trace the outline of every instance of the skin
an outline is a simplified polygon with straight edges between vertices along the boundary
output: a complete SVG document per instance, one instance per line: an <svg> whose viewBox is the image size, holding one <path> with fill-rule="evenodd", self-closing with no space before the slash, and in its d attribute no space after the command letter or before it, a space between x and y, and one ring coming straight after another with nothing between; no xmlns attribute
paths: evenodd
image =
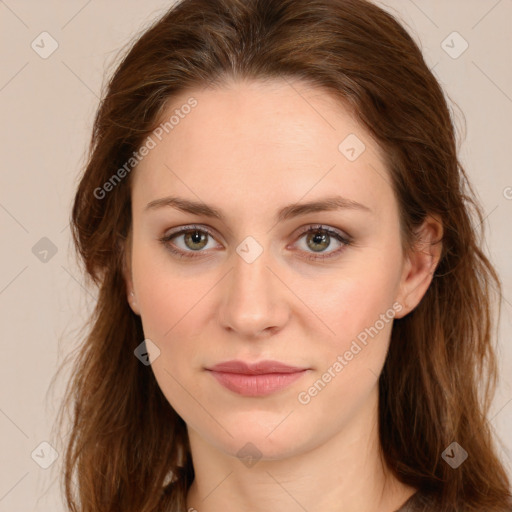
<svg viewBox="0 0 512 512"><path fill-rule="evenodd" d="M238 81L216 89L196 88L174 97L162 119L166 119L193 95L199 104L151 150L132 174L132 225L125 274L130 305L142 321L145 334L161 351L151 367L166 398L187 424L196 478L188 493L187 506L201 512L250 510L255 511L342 510L346 512L393 512L416 491L395 479L381 460L378 433L378 379L388 350L392 321L388 322L307 405L299 402L298 393L307 391L350 346L359 333L374 325L381 315L398 303L394 318L401 318L417 306L429 286L442 246L427 244L443 235L439 219L428 216L420 232L423 244L407 255L402 252L397 204L378 145L337 99L300 81L276 80L270 82ZM233 358L247 361L276 360L310 370L287 388L266 397L243 397L221 386L204 368ZM354 209L315 212L278 222L273 217L284 205L320 199L335 193L367 206L372 212ZM212 205L223 212L226 221L183 212L170 206L145 210L147 203L171 195ZM168 243L200 257L179 259L159 239L173 230L191 224L209 228L214 236L201 243L179 235ZM320 247L299 232L299 228L317 224L351 235L353 242L345 247L332 236ZM355 161L349 161L337 148L348 134L355 134L367 147ZM248 235L254 238L264 251L250 264L235 251ZM249 468L236 453L250 441L262 456ZM342 251L329 260L307 260L308 256L333 253L342 246Z"/></svg>

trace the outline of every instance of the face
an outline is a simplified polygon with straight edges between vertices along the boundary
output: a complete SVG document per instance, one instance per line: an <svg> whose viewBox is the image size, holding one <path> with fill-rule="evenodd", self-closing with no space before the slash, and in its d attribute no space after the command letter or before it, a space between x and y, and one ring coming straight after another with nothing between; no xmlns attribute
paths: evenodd
<svg viewBox="0 0 512 512"><path fill-rule="evenodd" d="M376 396L378 379L387 353L393 319L405 315L420 298L404 300L417 281L411 280L411 264L402 254L397 203L378 146L336 99L303 83L273 82L235 82L221 89L194 89L174 98L162 119L168 120L178 108L182 114L172 129L155 131L149 152L133 172L131 251L127 279L129 291L133 291L132 309L141 316L145 336L160 349L151 367L163 392L195 437L226 454L235 455L250 441L266 459L284 458L323 444L366 415ZM248 362L276 361L302 370L286 375L237 376L209 371L214 365L233 360ZM194 108L180 109L192 97L197 103Z"/></svg>

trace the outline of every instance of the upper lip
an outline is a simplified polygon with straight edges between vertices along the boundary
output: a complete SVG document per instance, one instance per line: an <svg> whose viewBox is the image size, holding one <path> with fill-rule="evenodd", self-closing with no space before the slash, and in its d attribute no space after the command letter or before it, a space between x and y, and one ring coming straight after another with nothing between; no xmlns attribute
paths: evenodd
<svg viewBox="0 0 512 512"><path fill-rule="evenodd" d="M229 373L252 375L278 373L294 373L308 369L304 368L287 365L278 361L267 360L254 363L248 363L238 360L229 360L207 368L207 370Z"/></svg>

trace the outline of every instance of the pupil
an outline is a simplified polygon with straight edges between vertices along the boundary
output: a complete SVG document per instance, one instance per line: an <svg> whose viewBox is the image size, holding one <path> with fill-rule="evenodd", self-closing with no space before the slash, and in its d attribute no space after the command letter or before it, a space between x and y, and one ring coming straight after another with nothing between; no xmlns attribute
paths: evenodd
<svg viewBox="0 0 512 512"><path fill-rule="evenodd" d="M207 237L200 232L196 230L188 232L187 237L189 241L192 245L201 244L202 241L205 241L202 239ZM196 250L199 248L195 247L191 247L191 248Z"/></svg>
<svg viewBox="0 0 512 512"><path fill-rule="evenodd" d="M327 247L329 245L326 242L327 234L318 232L312 236L312 240L315 245L322 245L323 243L324 247L323 248Z"/></svg>

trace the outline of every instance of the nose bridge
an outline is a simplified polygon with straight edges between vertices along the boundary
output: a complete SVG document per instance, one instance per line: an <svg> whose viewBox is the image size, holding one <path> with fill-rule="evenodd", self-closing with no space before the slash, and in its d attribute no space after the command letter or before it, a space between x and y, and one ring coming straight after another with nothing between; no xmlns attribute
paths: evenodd
<svg viewBox="0 0 512 512"><path fill-rule="evenodd" d="M270 251L264 250L254 260L247 256L256 247L251 245L249 240L249 245L245 246L241 243L236 254L233 255L233 269L229 276L228 285L222 307L222 321L225 327L248 336L254 336L266 330L273 330L280 327L286 322L288 311L283 294L283 286L268 267L272 267ZM249 250L244 252L248 246Z"/></svg>

